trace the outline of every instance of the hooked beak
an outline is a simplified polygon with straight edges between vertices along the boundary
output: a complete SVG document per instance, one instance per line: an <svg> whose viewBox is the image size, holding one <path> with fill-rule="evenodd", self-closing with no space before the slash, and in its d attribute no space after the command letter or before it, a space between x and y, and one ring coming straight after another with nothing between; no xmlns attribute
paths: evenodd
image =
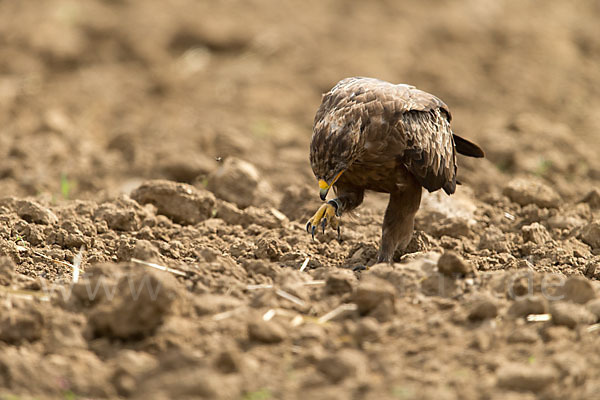
<svg viewBox="0 0 600 400"><path fill-rule="evenodd" d="M344 171L345 170L342 170L336 175L330 184L328 184L325 180L321 179L318 182L320 190L320 196L321 200L325 201L329 190L335 183L337 181Z"/></svg>

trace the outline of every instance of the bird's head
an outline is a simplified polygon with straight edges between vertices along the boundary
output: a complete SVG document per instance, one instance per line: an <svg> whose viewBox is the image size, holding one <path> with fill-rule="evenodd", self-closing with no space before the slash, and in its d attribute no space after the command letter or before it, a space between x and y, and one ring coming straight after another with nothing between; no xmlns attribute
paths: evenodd
<svg viewBox="0 0 600 400"><path fill-rule="evenodd" d="M356 158L357 150L357 143L353 135L343 131L332 132L324 129L319 130L315 129L310 150L310 160L312 169L316 178L317 178L320 191L320 199L325 200L330 189L343 174L351 165Z"/></svg>

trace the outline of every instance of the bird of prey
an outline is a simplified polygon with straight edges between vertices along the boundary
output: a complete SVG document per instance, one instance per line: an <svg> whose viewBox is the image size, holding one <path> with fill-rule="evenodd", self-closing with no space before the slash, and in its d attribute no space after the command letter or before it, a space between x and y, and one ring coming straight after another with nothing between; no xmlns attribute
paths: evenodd
<svg viewBox="0 0 600 400"><path fill-rule="evenodd" d="M384 216L378 262L391 262L396 249L405 250L411 239L414 227L414 218L420 204L423 187L431 192L442 189L448 194L454 193L457 185L457 153L477 158L485 156L483 150L475 144L453 133L450 125L451 115L447 105L435 96L407 84L393 84L373 78L352 77L344 79L335 85L323 98L315 117L310 149L310 164L319 184L321 200L326 200L329 189L333 187L337 197L323 204L308 222L306 228L314 237L316 229L320 226L324 232L327 225L339 231L341 215L358 207L362 203L365 190L390 193L389 203Z"/></svg>

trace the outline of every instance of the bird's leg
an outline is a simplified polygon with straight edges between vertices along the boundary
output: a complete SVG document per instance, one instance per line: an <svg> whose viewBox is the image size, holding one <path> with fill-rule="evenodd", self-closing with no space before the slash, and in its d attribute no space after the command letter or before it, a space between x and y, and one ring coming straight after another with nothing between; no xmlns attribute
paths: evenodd
<svg viewBox="0 0 600 400"><path fill-rule="evenodd" d="M414 226L414 219L420 205L422 188L414 179L403 185L402 191L397 191L390 193L389 203L383 220L381 244L378 256L378 262L385 262L392 263L394 254L397 248L404 250L408 245L412 237Z"/></svg>
<svg viewBox="0 0 600 400"><path fill-rule="evenodd" d="M341 186L336 186L338 197L331 200L321 205L315 214L309 220L306 225L307 232L312 233L312 238L320 225L324 234L325 228L329 225L338 232L338 240L341 236L340 223L340 218L343 212L351 210L361 204L364 197L364 190Z"/></svg>

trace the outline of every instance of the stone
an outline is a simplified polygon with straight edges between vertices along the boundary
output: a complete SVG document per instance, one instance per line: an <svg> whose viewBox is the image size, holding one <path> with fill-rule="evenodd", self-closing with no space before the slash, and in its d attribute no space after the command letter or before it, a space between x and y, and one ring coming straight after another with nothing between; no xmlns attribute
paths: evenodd
<svg viewBox="0 0 600 400"><path fill-rule="evenodd" d="M476 298L471 300L470 304L468 306L468 318L473 321L478 321L496 317L498 313L496 301L492 298L488 296L477 296Z"/></svg>
<svg viewBox="0 0 600 400"><path fill-rule="evenodd" d="M342 349L336 354L327 356L320 360L317 365L317 369L333 383L338 383L346 379L351 379L361 375L364 372L367 361L366 357L359 351L352 349Z"/></svg>
<svg viewBox="0 0 600 400"><path fill-rule="evenodd" d="M261 318L254 319L248 323L248 335L250 339L256 341L268 344L278 343L284 340L287 336L286 330L280 325L274 321L265 321Z"/></svg>
<svg viewBox="0 0 600 400"><path fill-rule="evenodd" d="M216 201L214 195L206 190L198 189L193 186L186 184L163 180L153 180L145 182L131 193L131 197L139 203L144 204L150 203L157 207L157 212L171 218L174 222L186 225L192 225L212 217L215 212Z"/></svg>
<svg viewBox="0 0 600 400"><path fill-rule="evenodd" d="M591 208L596 209L600 208L600 191L597 187L588 192L581 201L587 203Z"/></svg>
<svg viewBox="0 0 600 400"><path fill-rule="evenodd" d="M53 225L58 223L58 218L53 212L34 201L28 200L17 200L15 204L15 210L17 214L21 218L26 221L45 225Z"/></svg>
<svg viewBox="0 0 600 400"><path fill-rule="evenodd" d="M559 374L557 370L552 367L540 365L532 365L512 363L508 363L500 367L496 372L497 384L500 388L521 391L525 391L540 392L559 379Z"/></svg>
<svg viewBox="0 0 600 400"><path fill-rule="evenodd" d="M524 242L532 242L538 244L543 244L552 239L546 228L542 225L537 222L522 227L521 230Z"/></svg>
<svg viewBox="0 0 600 400"><path fill-rule="evenodd" d="M596 220L583 227L582 231L579 235L579 238L585 243L589 245L594 249L600 248L600 220Z"/></svg>
<svg viewBox="0 0 600 400"><path fill-rule="evenodd" d="M591 283L590 280L582 276L572 276L568 278L563 287L562 293L565 297L565 299L579 304L584 304L596 298L596 294L594 288Z"/></svg>
<svg viewBox="0 0 600 400"><path fill-rule="evenodd" d="M358 286L354 295L354 302L358 305L358 310L361 315L369 315L374 317L381 322L389 320L395 312L395 291L393 286L386 281L372 276L367 276L359 282Z"/></svg>
<svg viewBox="0 0 600 400"><path fill-rule="evenodd" d="M523 297L515 300L511 305L508 310L508 315L517 318L521 318L531 314L544 314L549 312L549 308L548 301L541 296L537 295L533 295L531 296Z"/></svg>
<svg viewBox="0 0 600 400"><path fill-rule="evenodd" d="M160 260L160 251L149 241L140 239L136 241L134 246L132 256L137 259L152 262L156 262Z"/></svg>
<svg viewBox="0 0 600 400"><path fill-rule="evenodd" d="M209 174L206 188L212 192L219 198L235 204L242 209L246 208L251 205L259 206L264 201L268 202L267 196L273 191L262 178L254 165L240 159L233 157L228 157L221 166Z"/></svg>
<svg viewBox="0 0 600 400"><path fill-rule="evenodd" d="M529 204L534 204L542 208L557 208L562 202L560 195L551 187L540 181L532 179L516 178L509 182L503 191L503 194L510 198L510 200L522 206L525 206Z"/></svg>
<svg viewBox="0 0 600 400"><path fill-rule="evenodd" d="M439 272L449 277L464 276L473 272L473 267L468 263L459 255L453 251L447 250L442 255L439 259L437 264Z"/></svg>
<svg viewBox="0 0 600 400"><path fill-rule="evenodd" d="M112 299L104 298L90 313L88 320L89 328L94 336L124 339L133 339L145 337L153 334L172 310L174 303L178 297L176 280L170 273L143 269L137 269L123 276L118 281L116 290Z"/></svg>
<svg viewBox="0 0 600 400"><path fill-rule="evenodd" d="M583 306L578 304L563 302L556 302L551 305L550 310L553 324L567 327L573 329L578 325L583 324L591 324L596 322L597 317L589 311Z"/></svg>

